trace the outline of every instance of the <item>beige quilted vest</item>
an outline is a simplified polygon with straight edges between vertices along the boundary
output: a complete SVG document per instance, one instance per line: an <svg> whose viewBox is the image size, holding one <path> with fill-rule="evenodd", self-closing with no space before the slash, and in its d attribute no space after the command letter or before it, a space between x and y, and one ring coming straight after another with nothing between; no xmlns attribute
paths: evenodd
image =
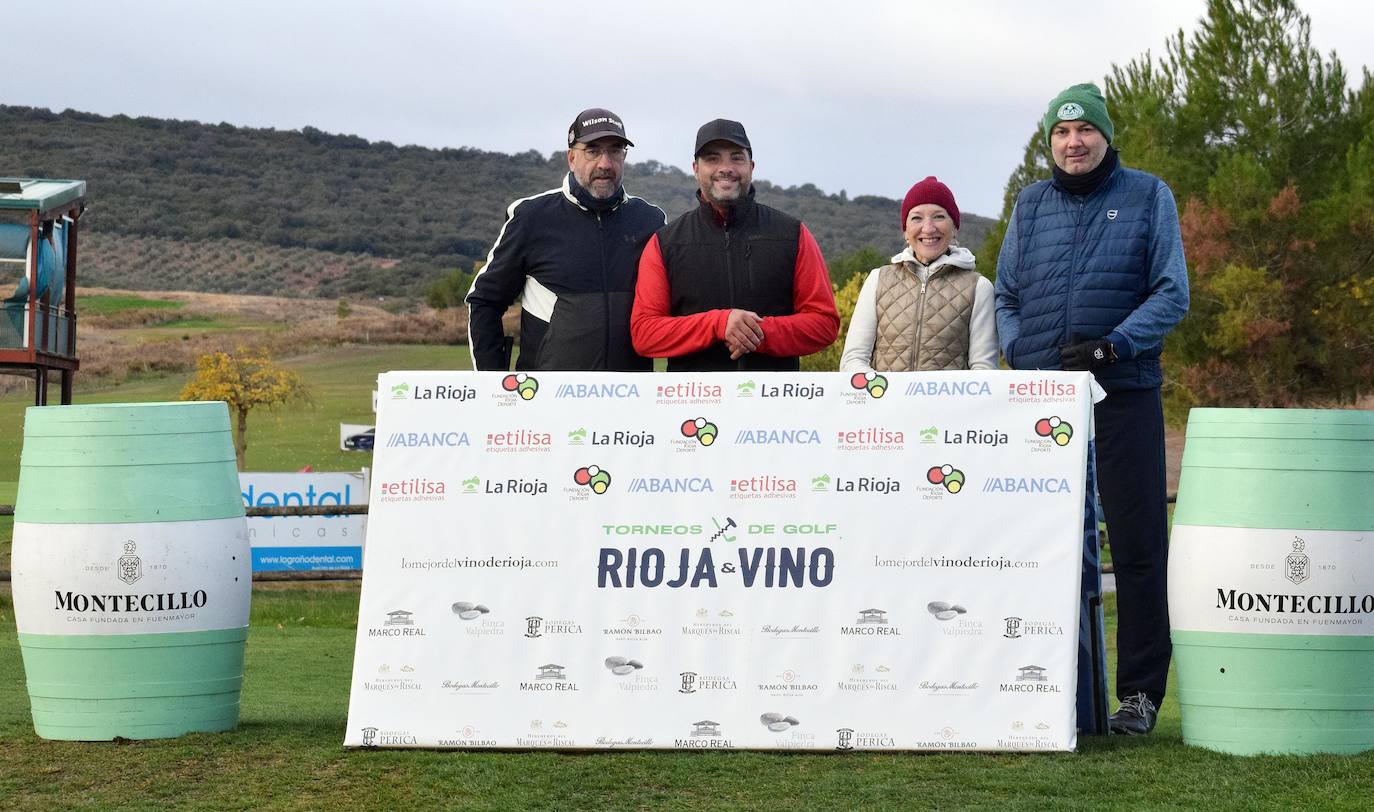
<svg viewBox="0 0 1374 812"><path fill-rule="evenodd" d="M914 263L907 262L881 267L876 299L877 333L871 363L876 371L922 371L968 369L969 329L978 278L976 270L945 266L937 269L924 284L919 280Z"/></svg>

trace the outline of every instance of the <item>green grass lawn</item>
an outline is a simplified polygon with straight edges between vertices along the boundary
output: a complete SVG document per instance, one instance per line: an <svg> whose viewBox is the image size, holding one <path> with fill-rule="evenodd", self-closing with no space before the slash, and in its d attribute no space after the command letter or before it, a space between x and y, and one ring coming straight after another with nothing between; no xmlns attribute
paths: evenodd
<svg viewBox="0 0 1374 812"><path fill-rule="evenodd" d="M0 593L0 739L6 743L0 765L0 809L249 809L402 810L438 808L525 809L837 809L974 808L1061 809L1368 809L1374 793L1374 755L1238 758L1182 745L1177 705L1166 700L1158 730L1147 738L1082 738L1078 754L897 753L501 752L363 751L342 749L358 602L357 586L257 588L254 593L240 728L229 733L192 735L173 740L108 743L49 742L33 734L9 595ZM1108 596L1109 633L1116 606Z"/></svg>
<svg viewBox="0 0 1374 812"><path fill-rule="evenodd" d="M174 310L184 308L184 302L161 299L154 299L131 295L79 295L77 300L79 312L83 315L106 314L131 310L154 310L159 309Z"/></svg>

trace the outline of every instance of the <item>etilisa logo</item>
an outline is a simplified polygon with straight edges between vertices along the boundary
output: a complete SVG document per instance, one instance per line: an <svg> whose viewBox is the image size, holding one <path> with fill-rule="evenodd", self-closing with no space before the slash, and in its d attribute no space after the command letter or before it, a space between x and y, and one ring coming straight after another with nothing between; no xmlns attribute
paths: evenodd
<svg viewBox="0 0 1374 812"><path fill-rule="evenodd" d="M1284 562L1284 573L1286 578L1296 585L1304 582L1310 578L1310 564L1309 557L1304 553L1305 543L1303 539L1295 536L1292 545L1292 552L1287 555Z"/></svg>
<svg viewBox="0 0 1374 812"><path fill-rule="evenodd" d="M1061 447L1068 445L1073 435L1073 429L1071 424L1057 416L1038 419L1034 427L1035 432L1039 437L1048 438Z"/></svg>
<svg viewBox="0 0 1374 812"><path fill-rule="evenodd" d="M529 401L535 397L539 389L539 384L537 379L525 373L517 373L504 376L501 382L502 390L518 395L523 400Z"/></svg>
<svg viewBox="0 0 1374 812"><path fill-rule="evenodd" d="M117 560L117 570L119 580L126 584L131 585L142 578L141 558L136 553L136 545L134 541L128 540L123 543L123 555Z"/></svg>
<svg viewBox="0 0 1374 812"><path fill-rule="evenodd" d="M683 437L695 439L701 446L712 446L720 432L717 426L704 417L699 417L685 422L680 426L680 431Z"/></svg>
<svg viewBox="0 0 1374 812"><path fill-rule="evenodd" d="M926 477L929 484L941 487L950 494L958 494L963 488L966 481L966 476L964 472L949 464L929 468Z"/></svg>
<svg viewBox="0 0 1374 812"><path fill-rule="evenodd" d="M872 399L881 399L888 388L888 380L883 376L874 372L867 373L855 373L850 380L851 389L866 392Z"/></svg>
<svg viewBox="0 0 1374 812"><path fill-rule="evenodd" d="M609 472L595 465L578 468L574 473L573 479L576 484L587 488L598 495L603 494L607 491L611 483L611 476Z"/></svg>
<svg viewBox="0 0 1374 812"><path fill-rule="evenodd" d="M680 380L676 382L657 385L655 391L655 402L660 405L695 406L716 406L722 403L722 388L719 384L702 382L691 380Z"/></svg>

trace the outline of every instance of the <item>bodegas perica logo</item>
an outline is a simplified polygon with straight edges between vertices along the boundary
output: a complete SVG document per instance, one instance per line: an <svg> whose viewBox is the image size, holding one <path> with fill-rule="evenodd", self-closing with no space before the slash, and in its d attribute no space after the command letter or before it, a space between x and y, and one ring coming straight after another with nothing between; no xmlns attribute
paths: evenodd
<svg viewBox="0 0 1374 812"><path fill-rule="evenodd" d="M855 373L850 380L851 387L857 390L864 390L874 399L882 398L888 387L888 381L884 376L871 372L869 373Z"/></svg>
<svg viewBox="0 0 1374 812"><path fill-rule="evenodd" d="M533 399L538 392L539 386L537 379L525 373L516 373L505 376L500 384L505 391L518 394L520 398L527 401Z"/></svg>

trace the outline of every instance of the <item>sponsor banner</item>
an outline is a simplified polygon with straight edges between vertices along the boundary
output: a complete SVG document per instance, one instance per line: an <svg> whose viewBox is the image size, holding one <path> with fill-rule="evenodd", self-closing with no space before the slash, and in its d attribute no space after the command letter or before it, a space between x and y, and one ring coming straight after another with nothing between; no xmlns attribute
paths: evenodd
<svg viewBox="0 0 1374 812"><path fill-rule="evenodd" d="M254 571L316 570L360 569L362 564L362 548L367 519L366 515L301 517L248 517L247 522ZM357 472L240 472L239 479L245 507L265 507L367 504L369 488L368 469Z"/></svg>
<svg viewBox="0 0 1374 812"><path fill-rule="evenodd" d="M1087 373L693 374L391 372L382 376L354 678L345 744L354 747L557 748L563 749L1064 750L1075 746L1074 691L1083 490L1091 397Z"/></svg>
<svg viewBox="0 0 1374 812"><path fill-rule="evenodd" d="M178 522L106 524L40 524L16 522L14 528L13 591L16 619L22 631L32 634L140 634L218 630L245 627L248 621L250 565L246 552L242 518Z"/></svg>
<svg viewBox="0 0 1374 812"><path fill-rule="evenodd" d="M1184 631L1310 635L1374 635L1374 558L1366 548L1369 533L1353 531L1261 529L1207 526L1174 525L1171 536L1169 578L1170 619L1172 628Z"/></svg>

